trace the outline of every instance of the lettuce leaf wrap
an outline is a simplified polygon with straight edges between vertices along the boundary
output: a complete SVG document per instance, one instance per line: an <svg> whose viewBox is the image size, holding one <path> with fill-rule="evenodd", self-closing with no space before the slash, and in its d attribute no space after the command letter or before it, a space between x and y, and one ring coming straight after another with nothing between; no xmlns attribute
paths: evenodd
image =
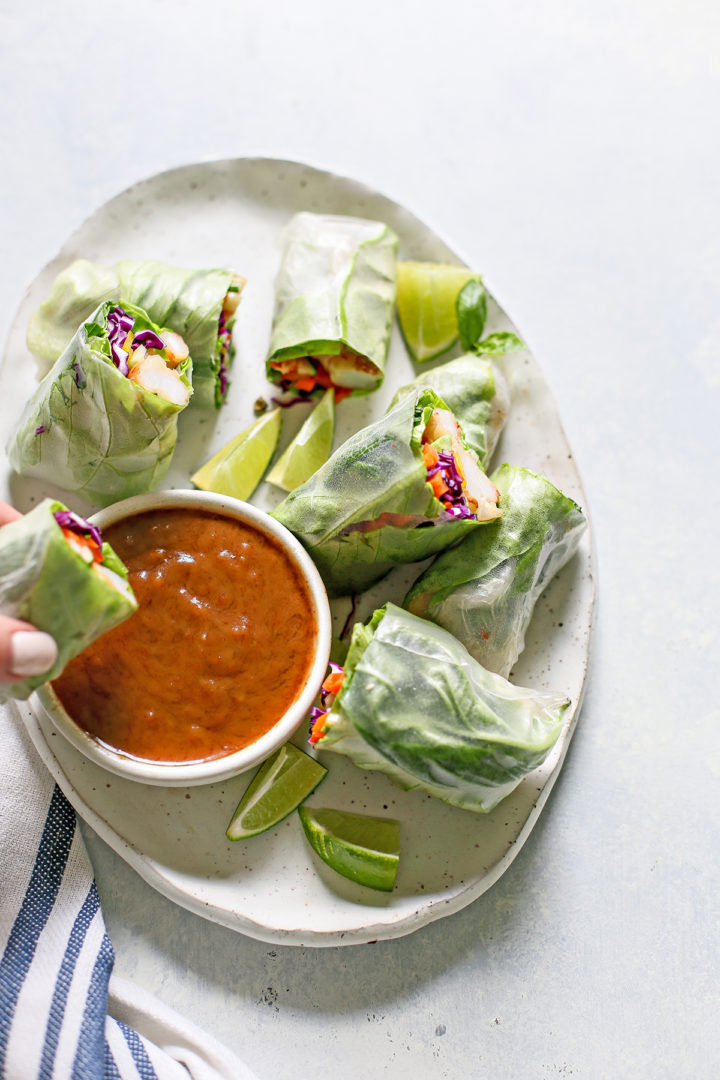
<svg viewBox="0 0 720 1080"><path fill-rule="evenodd" d="M524 647L525 636L536 601L544 588L575 552L588 523L576 503L543 478L527 469L504 464L490 476L500 493L501 518L464 540L451 552L443 552L417 580L404 599L405 608L440 625L457 637L474 657L488 669L507 676Z"/></svg>
<svg viewBox="0 0 720 1080"><path fill-rule="evenodd" d="M46 362L45 373L66 348L79 326L106 300L123 300L144 310L152 321L181 335L193 359L193 405L218 408L223 402L229 385L228 372L233 355L232 334L236 311L245 281L229 269L182 269L154 260L135 261L123 260L109 268L80 258L57 276L48 297L32 315L28 323L27 344L31 352Z"/></svg>
<svg viewBox="0 0 720 1080"><path fill-rule="evenodd" d="M499 368L488 359L473 353L466 355L422 373L412 382L398 389L391 403L391 408L407 393L417 387L430 387L442 398L461 424L468 446L475 451L482 467L486 468L508 415L510 404L510 394L506 380Z"/></svg>
<svg viewBox="0 0 720 1080"><path fill-rule="evenodd" d="M522 778L543 762L560 734L568 700L556 694L514 686L501 677L485 670L454 637L443 629L389 603L375 612L368 624L355 625L341 687L332 700L329 710L314 717L312 740L318 749L346 754L361 768L382 771L406 789L417 788L456 806L479 812L490 811L517 786Z"/></svg>
<svg viewBox="0 0 720 1080"><path fill-rule="evenodd" d="M124 302L123 308L108 300L78 329L69 345L33 393L7 445L11 465L20 474L42 478L102 506L152 488L162 479L170 463L177 437L177 416L190 400L192 363L180 336L154 324L142 310Z"/></svg>
<svg viewBox="0 0 720 1080"><path fill-rule="evenodd" d="M62 502L46 499L23 517L0 528L0 613L26 621L55 638L59 655L51 671L0 687L0 702L9 698L26 699L35 688L58 676L68 662L98 637L129 617L137 607L124 565L109 545L103 542L98 529L71 512Z"/></svg>
<svg viewBox="0 0 720 1080"><path fill-rule="evenodd" d="M351 436L309 480L289 494L272 515L296 535L316 563L331 597L365 590L396 565L421 560L460 540L465 534L497 515L497 491L480 469L474 454L461 444L462 432L458 430L454 447L438 425L438 417L450 417L441 399L431 390L419 388L406 395L379 420ZM448 494L427 460L437 445L447 457L461 456L468 480L462 482L460 495Z"/></svg>
<svg viewBox="0 0 720 1080"><path fill-rule="evenodd" d="M329 386L336 388L336 401L349 394L367 393L378 388L382 382L391 337L396 291L396 256L398 237L386 224L369 220L301 212L292 219L286 231L282 261L276 280L275 310L266 370L269 379L295 394L320 396Z"/></svg>

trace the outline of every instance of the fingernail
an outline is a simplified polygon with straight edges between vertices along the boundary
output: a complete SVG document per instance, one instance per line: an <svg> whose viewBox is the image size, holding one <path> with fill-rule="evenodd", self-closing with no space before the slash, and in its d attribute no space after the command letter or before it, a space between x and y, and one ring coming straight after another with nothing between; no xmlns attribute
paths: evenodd
<svg viewBox="0 0 720 1080"><path fill-rule="evenodd" d="M57 659L58 651L56 643L52 636L44 632L36 631L17 631L11 635L10 646L11 673L16 676L23 677L41 674L48 671L53 665Z"/></svg>

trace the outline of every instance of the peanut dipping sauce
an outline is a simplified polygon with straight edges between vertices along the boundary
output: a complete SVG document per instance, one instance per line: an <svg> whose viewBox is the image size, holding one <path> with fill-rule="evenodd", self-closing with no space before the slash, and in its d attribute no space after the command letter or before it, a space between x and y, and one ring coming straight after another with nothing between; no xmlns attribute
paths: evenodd
<svg viewBox="0 0 720 1080"><path fill-rule="evenodd" d="M65 709L82 728L102 742L133 757L162 762L192 762L220 757L253 743L276 723L302 690L310 673L316 629L309 590L281 546L260 530L232 518L193 509L172 509L141 513L103 529L104 535L126 565L140 607L131 617L76 657L52 685Z"/></svg>

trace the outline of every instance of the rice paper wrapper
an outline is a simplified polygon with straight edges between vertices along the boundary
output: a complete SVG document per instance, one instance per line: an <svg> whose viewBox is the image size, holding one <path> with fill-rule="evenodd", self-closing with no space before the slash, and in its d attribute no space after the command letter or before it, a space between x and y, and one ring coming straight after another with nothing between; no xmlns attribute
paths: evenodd
<svg viewBox="0 0 720 1080"><path fill-rule="evenodd" d="M309 480L289 494L272 514L296 535L316 563L331 597L363 591L398 564L420 561L454 543L484 523L473 520L442 520L443 505L436 499L428 482L420 441L432 410L445 404L432 390L415 389L379 420L351 436Z"/></svg>
<svg viewBox="0 0 720 1080"><path fill-rule="evenodd" d="M177 439L177 416L183 408L145 390L119 372L112 360L107 331L107 317L115 301L107 301L78 329L65 350L31 396L6 448L12 468L22 475L38 477L81 496L100 507L156 487L168 469ZM123 308L136 319L135 329L162 330L140 309L126 303ZM191 390L192 363L188 359L176 369Z"/></svg>
<svg viewBox="0 0 720 1080"><path fill-rule="evenodd" d="M414 613L435 622L453 634L483 666L506 677L522 651L535 603L545 587L574 554L587 527L586 517L576 503L542 477L524 468L504 464L490 476L500 493L501 517L467 538L450 552L443 552L417 580L405 598L404 606Z"/></svg>
<svg viewBox="0 0 720 1080"><path fill-rule="evenodd" d="M108 543L101 545L104 558L100 569L88 563L70 546L54 516L54 512L68 510L62 502L46 499L23 517L0 528L0 613L26 621L53 637L59 647L57 660L51 671L8 685L0 685L0 701L27 698L34 689L60 675L67 663L100 636L129 617L138 608L123 564Z"/></svg>
<svg viewBox="0 0 720 1080"><path fill-rule="evenodd" d="M144 310L152 321L181 335L187 344L194 366L194 387L193 404L208 407L218 405L222 398L219 375L218 327L225 297L236 275L229 269L182 269L154 260L135 261L123 260L109 268L80 258L57 276L48 297L30 318L27 333L28 349L39 358L40 371L45 374L67 347L80 325L106 300L125 301Z"/></svg>
<svg viewBox="0 0 720 1080"><path fill-rule="evenodd" d="M122 261L117 264L120 295L145 310L154 321L180 334L186 343L193 360L193 405L207 407L220 406L223 398L218 347L218 327L224 301L236 275L230 269L181 269L156 261Z"/></svg>
<svg viewBox="0 0 720 1080"><path fill-rule="evenodd" d="M359 767L384 772L405 789L417 788L450 804L477 812L489 812L529 773L542 763L559 737L569 700L557 694L514 686L505 679L482 668L456 639L439 627L389 603L375 613L369 624L355 626L346 664L345 682L325 723L326 731L316 748L345 754Z"/></svg>
<svg viewBox="0 0 720 1080"><path fill-rule="evenodd" d="M398 237L386 224L369 220L301 212L292 219L286 231L283 257L276 281L276 300L267 370L268 378L279 382L280 374L269 367L269 362L313 355L336 355L345 347L370 363L375 370L373 390L381 384L385 369L392 329L396 291L396 258Z"/></svg>
<svg viewBox="0 0 720 1080"><path fill-rule="evenodd" d="M474 354L468 354L422 373L413 382L398 389L391 403L391 408L406 394L417 387L430 387L442 398L460 423L468 446L475 451L482 467L486 468L508 415L510 404L510 392L506 379L498 367L488 359Z"/></svg>
<svg viewBox="0 0 720 1080"><path fill-rule="evenodd" d="M44 376L68 346L81 324L85 322L105 300L119 300L119 282L116 268L103 266L81 259L74 262L56 277L49 296L30 317L26 337L28 349L38 358L39 373Z"/></svg>

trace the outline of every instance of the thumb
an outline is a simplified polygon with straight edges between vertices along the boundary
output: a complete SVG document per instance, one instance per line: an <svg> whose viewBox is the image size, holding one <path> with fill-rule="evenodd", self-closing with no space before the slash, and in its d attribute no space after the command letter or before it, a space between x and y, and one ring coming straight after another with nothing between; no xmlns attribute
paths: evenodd
<svg viewBox="0 0 720 1080"><path fill-rule="evenodd" d="M30 624L7 616L0 616L0 683L10 683L19 681L30 676L42 674L50 670L57 658L58 652L56 643L50 634L39 631Z"/></svg>

